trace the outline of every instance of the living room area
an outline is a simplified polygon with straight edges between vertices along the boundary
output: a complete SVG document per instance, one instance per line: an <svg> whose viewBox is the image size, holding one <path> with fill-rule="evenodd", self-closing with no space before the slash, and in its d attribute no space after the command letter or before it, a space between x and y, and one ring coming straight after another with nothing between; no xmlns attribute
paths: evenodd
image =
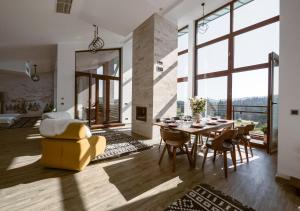
<svg viewBox="0 0 300 211"><path fill-rule="evenodd" d="M300 51L298 22L300 18L297 12L300 5L297 0L213 0L209 1L193 0L135 0L117 1L51 0L46 2L33 0L5 0L0 5L0 193L0 210L300 210L299 121L298 68L300 64L297 56Z"/></svg>

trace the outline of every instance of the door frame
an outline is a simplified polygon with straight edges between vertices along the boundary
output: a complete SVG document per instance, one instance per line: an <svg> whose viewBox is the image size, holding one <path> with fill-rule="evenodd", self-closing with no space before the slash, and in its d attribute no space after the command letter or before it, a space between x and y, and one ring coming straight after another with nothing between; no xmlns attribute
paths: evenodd
<svg viewBox="0 0 300 211"><path fill-rule="evenodd" d="M270 144L272 140L272 129L273 121L272 123L273 117L272 119L273 109L273 100L274 78L274 60L277 60L279 63L279 55L274 52L271 52L268 57L269 59L268 78L268 109L267 128L267 143L266 147L267 153L271 154L272 153L270 150Z"/></svg>
<svg viewBox="0 0 300 211"><path fill-rule="evenodd" d="M122 90L123 78L123 70L122 66L123 62L122 53L122 48L107 48L98 50L96 51L113 51L115 50L118 51L119 57L119 75L118 77L106 75L100 75L87 72L84 72L76 71L76 66L77 62L76 55L78 53L88 52L93 53L89 50L83 50L75 51L75 105L74 114L76 119L78 116L77 107L78 103L77 88L77 77L81 76L85 76L89 77L89 113L88 122L89 126L92 126L91 121L91 111L90 113L91 107L91 88L92 78L95 78L97 84L96 85L98 88L98 81L99 79L103 80L106 84L106 86L109 85L111 80L118 80L119 82L119 114L118 121L112 122L108 122L103 124L117 123L121 123L122 121L122 98L123 94ZM109 104L109 100L105 103ZM105 108L109 109L109 105ZM97 120L96 122L96 126L98 125ZM98 92L97 88L95 92ZM97 113L99 111L96 111L96 115ZM107 114L108 116L109 112L109 110ZM109 90L109 87L108 89L105 90Z"/></svg>

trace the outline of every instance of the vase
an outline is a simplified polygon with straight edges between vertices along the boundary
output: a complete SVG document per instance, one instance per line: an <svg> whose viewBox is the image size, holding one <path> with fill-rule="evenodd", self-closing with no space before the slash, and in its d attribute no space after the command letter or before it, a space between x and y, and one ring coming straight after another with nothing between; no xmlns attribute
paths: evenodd
<svg viewBox="0 0 300 211"><path fill-rule="evenodd" d="M194 116L194 120L196 123L200 123L202 117L200 113L195 113Z"/></svg>

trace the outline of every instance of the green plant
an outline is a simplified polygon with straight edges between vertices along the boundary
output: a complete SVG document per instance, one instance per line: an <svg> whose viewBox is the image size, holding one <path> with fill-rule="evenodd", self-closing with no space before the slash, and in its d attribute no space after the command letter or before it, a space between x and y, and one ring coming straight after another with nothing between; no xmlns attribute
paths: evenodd
<svg viewBox="0 0 300 211"><path fill-rule="evenodd" d="M260 130L265 134L267 134L268 128L266 125L263 125Z"/></svg>
<svg viewBox="0 0 300 211"><path fill-rule="evenodd" d="M201 113L205 111L206 101L207 103L206 99L202 98L191 98L189 99L190 103L190 106L193 114Z"/></svg>

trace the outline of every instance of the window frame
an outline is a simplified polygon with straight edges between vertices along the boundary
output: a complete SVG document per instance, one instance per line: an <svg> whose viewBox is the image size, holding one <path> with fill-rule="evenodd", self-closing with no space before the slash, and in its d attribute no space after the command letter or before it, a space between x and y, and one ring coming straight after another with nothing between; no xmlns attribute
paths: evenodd
<svg viewBox="0 0 300 211"><path fill-rule="evenodd" d="M232 119L232 79L233 73L256 70L260 69L269 68L269 62L258 64L252 64L252 65L235 68L234 65L234 40L236 36L258 29L263 27L280 21L280 16L278 15L254 24L243 28L236 31L234 31L234 3L239 0L234 0L229 2L200 18L195 21L194 28L195 32L194 36L194 62L194 82L193 96L197 96L198 88L198 80L210 78L221 77L227 77L227 119ZM201 74L197 74L198 66L198 49L214 44L218 42L228 39L228 70L221 70L213 72ZM227 7L231 8L230 9L230 26L229 34L224 35L205 42L203 43L197 44L197 34L198 22L219 11Z"/></svg>

